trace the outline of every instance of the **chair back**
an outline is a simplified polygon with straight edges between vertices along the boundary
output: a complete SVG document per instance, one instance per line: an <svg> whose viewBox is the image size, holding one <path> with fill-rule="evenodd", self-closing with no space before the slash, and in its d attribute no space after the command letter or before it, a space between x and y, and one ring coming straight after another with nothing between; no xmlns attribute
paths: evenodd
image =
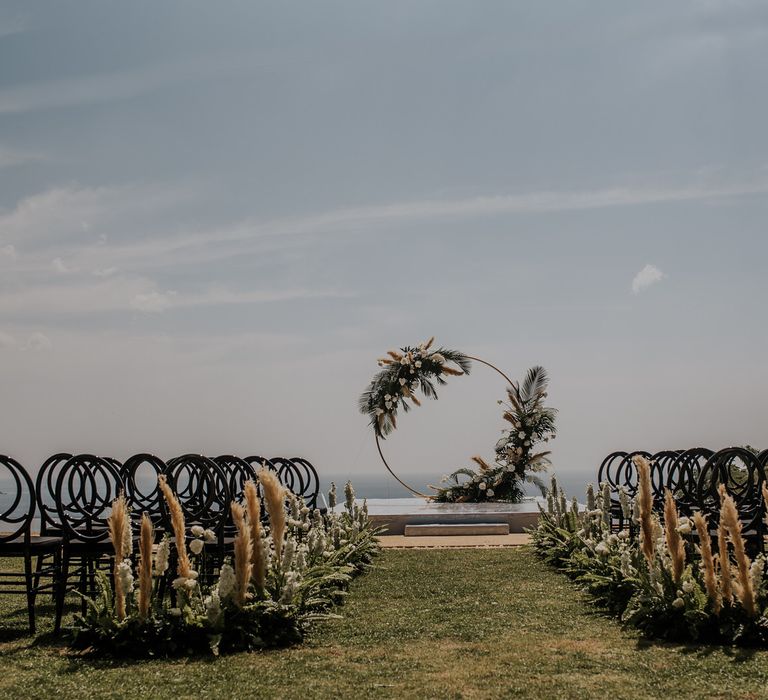
<svg viewBox="0 0 768 700"><path fill-rule="evenodd" d="M0 455L0 544L13 541L23 537L27 543L30 535L31 525L35 511L35 494L33 481L22 465L10 456Z"/></svg>

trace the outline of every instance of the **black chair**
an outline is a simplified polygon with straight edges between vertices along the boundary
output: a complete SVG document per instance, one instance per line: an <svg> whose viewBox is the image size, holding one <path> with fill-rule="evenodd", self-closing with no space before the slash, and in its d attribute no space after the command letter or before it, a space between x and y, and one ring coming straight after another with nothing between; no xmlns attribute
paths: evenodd
<svg viewBox="0 0 768 700"><path fill-rule="evenodd" d="M56 629L60 626L65 596L68 588L72 562L79 563L77 589L82 595L95 595L95 571L97 567L111 571L114 551L109 535L108 520L113 502L124 490L123 480L114 461L93 455L84 454L71 457L58 470L55 491L56 508L63 538L61 578L56 609ZM83 611L86 604L83 600Z"/></svg>
<svg viewBox="0 0 768 700"><path fill-rule="evenodd" d="M120 469L120 474L125 487L125 496L131 511L138 516L144 513L148 515L156 531L165 529L163 502L163 496L159 486L158 477L166 473L167 469L165 462L155 455L144 453L139 453L128 458Z"/></svg>
<svg viewBox="0 0 768 700"><path fill-rule="evenodd" d="M35 606L37 594L46 591L56 594L60 583L60 557L62 541L61 537L33 535L31 530L36 507L34 484L25 469L15 460L6 456L0 456L0 478L0 482L7 491L0 495L0 557L23 558L24 571L0 571L0 594L26 594L29 626L31 633L36 631ZM53 566L41 567L36 571L33 567L33 557L51 556Z"/></svg>
<svg viewBox="0 0 768 700"><path fill-rule="evenodd" d="M308 460L300 457L294 457L289 459L295 466L296 471L301 473L301 490L295 493L302 498L307 506L312 509L316 508L320 487L319 477L315 468Z"/></svg>

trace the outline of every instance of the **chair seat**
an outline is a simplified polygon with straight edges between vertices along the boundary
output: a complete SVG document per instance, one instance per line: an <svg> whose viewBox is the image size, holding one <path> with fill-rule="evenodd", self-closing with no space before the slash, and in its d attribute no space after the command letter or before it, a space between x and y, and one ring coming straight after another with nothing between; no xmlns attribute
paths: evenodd
<svg viewBox="0 0 768 700"><path fill-rule="evenodd" d="M29 540L28 545L30 550L36 553L56 551L61 545L63 541L61 537L39 536L32 536ZM20 537L6 542L0 542L0 554L5 555L22 554L26 551L27 545L24 538Z"/></svg>
<svg viewBox="0 0 768 700"><path fill-rule="evenodd" d="M114 550L112 543L109 539L94 542L74 539L67 541L65 546L73 555L81 552L90 553L112 553Z"/></svg>

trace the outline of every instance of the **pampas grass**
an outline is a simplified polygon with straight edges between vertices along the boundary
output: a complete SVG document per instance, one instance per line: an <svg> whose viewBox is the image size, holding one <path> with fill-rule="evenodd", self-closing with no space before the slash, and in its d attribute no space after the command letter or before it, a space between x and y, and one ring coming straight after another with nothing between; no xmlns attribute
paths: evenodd
<svg viewBox="0 0 768 700"><path fill-rule="evenodd" d="M140 560L138 568L139 582L138 613L141 619L146 619L148 616L151 602L152 590L152 552L154 541L154 533L152 523L147 513L144 513L141 520L141 525L139 546Z"/></svg>
<svg viewBox="0 0 768 700"><path fill-rule="evenodd" d="M167 504L171 519L172 529L173 529L177 552L177 573L179 577L185 578L189 578L192 570L186 546L186 529L184 515L180 504L173 491L168 484L165 476L161 474L158 478L159 485Z"/></svg>
<svg viewBox="0 0 768 700"><path fill-rule="evenodd" d="M731 572L730 567L730 562L727 543L727 531L721 517L718 529L718 560L720 572L720 588L723 601L727 602L731 602L733 597Z"/></svg>
<svg viewBox="0 0 768 700"><path fill-rule="evenodd" d="M637 501L641 533L641 545L643 553L650 568L653 564L655 549L655 543L653 519L653 501L650 472L651 470L649 462L641 454L632 458L638 470L638 490Z"/></svg>
<svg viewBox="0 0 768 700"><path fill-rule="evenodd" d="M264 590L266 579L266 571L267 565L261 545L262 532L261 521L261 510L257 487L253 481L249 480L245 483L244 490L248 522L250 529L252 549L252 577L257 588L260 592Z"/></svg>
<svg viewBox="0 0 768 700"><path fill-rule="evenodd" d="M722 605L719 588L718 588L714 557L713 557L707 519L701 512L697 511L692 518L694 522L700 542L700 548L702 560L701 564L704 580L705 588L712 605L712 608L715 615L719 615Z"/></svg>
<svg viewBox="0 0 768 700"><path fill-rule="evenodd" d="M276 561L280 561L286 526L285 497L285 490L274 473L264 467L259 471L259 480L263 489L265 501L270 523L270 528Z"/></svg>
<svg viewBox="0 0 768 700"><path fill-rule="evenodd" d="M732 497L725 492L725 488L722 484L720 488L721 498L721 522L728 531L733 548L738 571L738 585L733 586L737 597L748 616L754 617L757 613L752 579L750 573L751 562L746 554L742 533L742 526L735 503Z"/></svg>
<svg viewBox="0 0 768 700"><path fill-rule="evenodd" d="M685 547L681 536L678 530L678 512L674 499L670 490L666 488L665 493L664 515L665 537L668 550L671 558L673 579L675 583L679 583L681 579L685 566Z"/></svg>
<svg viewBox="0 0 768 700"><path fill-rule="evenodd" d="M231 512L237 532L234 542L235 586L233 599L236 605L241 608L246 603L248 596L248 588L251 577L252 567L251 561L253 548L251 540L251 532L246 522L244 508L234 500L231 504Z"/></svg>
<svg viewBox="0 0 768 700"><path fill-rule="evenodd" d="M125 534L129 519L127 504L123 493L121 492L117 499L112 504L112 511L108 519L108 525L111 542L115 553L113 570L115 591L115 610L118 621L122 621L126 614L125 594L118 571L119 566L125 557Z"/></svg>

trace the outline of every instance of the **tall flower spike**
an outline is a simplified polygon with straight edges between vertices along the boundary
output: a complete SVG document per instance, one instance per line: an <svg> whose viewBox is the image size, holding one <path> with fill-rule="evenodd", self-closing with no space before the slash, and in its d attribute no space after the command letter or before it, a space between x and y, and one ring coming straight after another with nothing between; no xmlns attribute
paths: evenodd
<svg viewBox="0 0 768 700"><path fill-rule="evenodd" d="M285 497L285 490L273 472L264 467L259 471L259 479L263 489L265 501L270 523L270 532L272 537L276 561L280 561L286 526Z"/></svg>
<svg viewBox="0 0 768 700"><path fill-rule="evenodd" d="M639 514L641 534L641 545L643 553L648 563L649 567L653 565L655 550L655 543L652 506L652 494L649 462L643 457L638 455L632 458L638 470L638 488L637 503Z"/></svg>
<svg viewBox="0 0 768 700"><path fill-rule="evenodd" d="M746 554L742 533L742 526L734 500L730 495L724 494L724 488L721 484L722 493L721 520L729 532L734 551L734 555L737 565L739 586L735 588L737 596L744 610L750 617L754 617L757 613L754 590L750 573L751 562Z"/></svg>
<svg viewBox="0 0 768 700"><path fill-rule="evenodd" d="M424 348L425 351L430 349L430 348L434 342L435 339L433 335L429 340L425 343Z"/></svg>
<svg viewBox="0 0 768 700"><path fill-rule="evenodd" d="M261 544L262 533L261 520L261 510L257 487L253 481L247 480L244 489L247 513L251 536L252 546L252 577L259 592L264 590L266 578L266 567L267 563L263 555Z"/></svg>
<svg viewBox="0 0 768 700"><path fill-rule="evenodd" d="M110 539L114 549L115 610L118 621L122 621L125 617L126 613L125 595L119 574L119 567L125 556L125 531L128 512L126 501L122 492L112 504L112 511L108 519L108 524Z"/></svg>
<svg viewBox="0 0 768 700"><path fill-rule="evenodd" d="M678 512L674 499L670 490L666 488L665 495L664 516L665 538L672 564L672 576L675 583L680 583L685 566L685 547L681 536L678 530Z"/></svg>
<svg viewBox="0 0 768 700"><path fill-rule="evenodd" d="M242 608L248 597L248 588L251 577L252 566L251 562L252 556L252 549L251 534L245 519L245 510L241 505L234 501L230 504L233 521L237 531L234 542L235 586L233 598L236 605Z"/></svg>
<svg viewBox="0 0 768 700"><path fill-rule="evenodd" d="M727 542L727 531L721 517L718 529L718 560L720 572L720 588L722 600L726 602L731 602L733 595L732 582L728 549Z"/></svg>
<svg viewBox="0 0 768 700"><path fill-rule="evenodd" d="M715 569L715 561L712 553L711 542L708 526L707 519L701 512L697 511L693 517L694 524L699 538L701 555L701 567L703 574L705 587L715 615L719 615L722 605Z"/></svg>
<svg viewBox="0 0 768 700"><path fill-rule="evenodd" d="M154 541L154 533L152 523L147 513L143 513L141 520L141 525L139 547L140 553L139 572L139 594L138 605L139 615L141 619L147 619L150 609L152 590L152 572L153 568L152 557L152 552Z"/></svg>
<svg viewBox="0 0 768 700"><path fill-rule="evenodd" d="M186 543L186 530L185 521L181 505L168 484L165 476L161 474L158 478L159 485L167 504L171 520L177 552L177 570L178 576L185 579L190 577L190 573L192 569L187 550Z"/></svg>

